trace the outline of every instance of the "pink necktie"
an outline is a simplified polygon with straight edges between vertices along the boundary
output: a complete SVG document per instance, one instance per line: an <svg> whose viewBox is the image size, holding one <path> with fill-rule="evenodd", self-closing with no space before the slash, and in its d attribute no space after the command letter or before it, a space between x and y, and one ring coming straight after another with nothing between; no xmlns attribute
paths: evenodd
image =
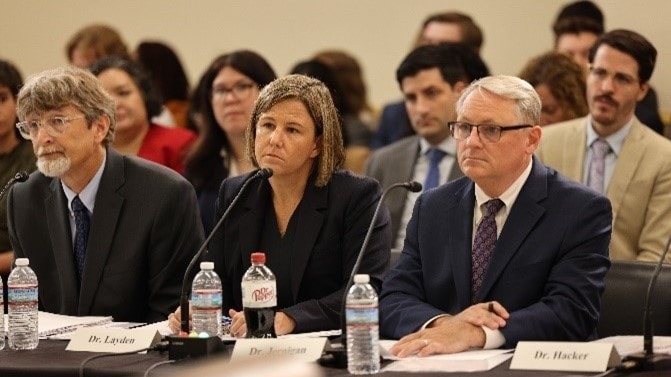
<svg viewBox="0 0 671 377"><path fill-rule="evenodd" d="M605 189L604 181L605 173L605 158L610 153L611 149L608 143L604 139L598 138L591 145L592 152L587 183L589 187L600 193L604 193Z"/></svg>

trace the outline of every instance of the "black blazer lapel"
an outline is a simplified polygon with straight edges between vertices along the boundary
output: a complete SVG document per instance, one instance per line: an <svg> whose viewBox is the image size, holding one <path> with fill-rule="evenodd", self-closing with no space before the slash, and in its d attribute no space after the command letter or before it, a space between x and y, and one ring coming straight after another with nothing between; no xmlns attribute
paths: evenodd
<svg viewBox="0 0 671 377"><path fill-rule="evenodd" d="M124 198L117 191L125 184L123 156L108 150L107 155L106 165L102 175L96 198L95 206L91 221L91 227L87 247L87 252L82 281L78 311L78 315L90 315L92 306L112 245Z"/></svg>
<svg viewBox="0 0 671 377"><path fill-rule="evenodd" d="M314 187L314 179L310 179L307 184L303 198L296 214L296 232L294 237L293 248L291 252L291 285L293 298L296 302L303 275L319 235L320 235L325 216L322 210L327 208L329 191L328 186L320 188Z"/></svg>
<svg viewBox="0 0 671 377"><path fill-rule="evenodd" d="M537 202L547 197L547 169L534 158L532 170L527 180L524 184L509 214L495 247L476 302L480 302L485 298L512 257L517 252L527 236L544 213L546 209Z"/></svg>
<svg viewBox="0 0 671 377"><path fill-rule="evenodd" d="M60 310L63 314L72 315L77 315L77 310L78 292L77 281L74 263L73 248L67 200L62 190L60 179L53 179L49 186L49 192L44 199L50 240L54 252L59 279L61 299Z"/></svg>
<svg viewBox="0 0 671 377"><path fill-rule="evenodd" d="M249 184L257 187L249 187L250 194L246 199L244 203L244 213L240 215L239 229L240 253L242 260L242 275L251 265L250 257L252 253L258 251L261 237L261 230L263 226L265 211L270 193L270 189L268 180L264 179Z"/></svg>

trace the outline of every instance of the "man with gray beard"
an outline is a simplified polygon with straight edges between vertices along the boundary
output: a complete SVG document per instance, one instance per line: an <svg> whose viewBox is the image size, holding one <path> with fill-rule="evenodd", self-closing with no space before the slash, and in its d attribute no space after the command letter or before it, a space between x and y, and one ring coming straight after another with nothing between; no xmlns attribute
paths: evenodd
<svg viewBox="0 0 671 377"><path fill-rule="evenodd" d="M115 129L114 101L102 88L95 76L82 69L70 67L42 72L29 78L19 93L17 104L19 122L17 127L23 136L32 142L38 169L25 183L17 184L8 196L8 221L10 238L16 258L28 258L38 277L40 310L61 314L111 316L118 321L150 322L163 320L178 306L182 277L187 265L204 239L194 190L188 182L172 170L144 160L122 155L109 148Z"/></svg>

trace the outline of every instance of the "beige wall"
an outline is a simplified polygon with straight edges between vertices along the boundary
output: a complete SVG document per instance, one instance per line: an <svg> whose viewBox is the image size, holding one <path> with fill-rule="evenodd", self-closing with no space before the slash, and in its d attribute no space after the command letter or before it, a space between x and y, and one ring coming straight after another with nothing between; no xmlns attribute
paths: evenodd
<svg viewBox="0 0 671 377"><path fill-rule="evenodd" d="M485 44L482 54L493 73L516 74L529 57L540 53L551 47L553 41L550 26L558 9L570 0L335 0L117 0L113 1L89 0L0 0L2 17L0 25L0 57L14 61L26 76L31 73L67 63L62 49L68 37L81 26L94 22L104 22L118 28L131 48L144 39L161 39L172 45L180 55L193 83L213 57L220 53L241 48L250 48L263 54L279 74L285 74L297 60L303 60L322 48L343 48L358 57L364 68L371 101L377 106L400 97L393 72L410 47L418 26L427 14L452 8L471 14L485 31ZM671 111L671 55L668 47L671 39L671 2L667 0L602 0L597 2L605 13L607 28L627 28L636 30L651 40L659 50L658 65L651 81L659 93L661 110Z"/></svg>

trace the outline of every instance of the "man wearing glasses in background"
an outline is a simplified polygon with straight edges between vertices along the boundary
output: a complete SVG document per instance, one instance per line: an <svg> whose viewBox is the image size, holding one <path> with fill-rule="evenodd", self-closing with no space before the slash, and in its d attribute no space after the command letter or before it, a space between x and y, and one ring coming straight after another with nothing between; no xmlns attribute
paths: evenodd
<svg viewBox="0 0 671 377"><path fill-rule="evenodd" d="M659 261L671 228L671 141L655 133L639 121L634 114L636 105L647 93L657 54L655 47L641 35L629 30L615 30L600 36L591 49L589 55L590 69L587 79L588 116L544 128L543 142L536 153L542 162L572 179L587 185L610 198L614 213L613 234L610 246L610 259L615 260L630 260ZM671 262L671 253L666 261Z"/></svg>
<svg viewBox="0 0 671 377"><path fill-rule="evenodd" d="M401 339L390 351L399 356L460 352L473 348L512 348L521 340L583 341L595 338L605 275L610 264L607 254L611 230L611 206L605 197L565 178L540 163L533 155L541 137L540 117L541 103L532 86L519 78L508 76L490 76L476 81L466 88L457 102L457 121L449 124L457 145L458 163L466 176L424 193L416 201L401 257L384 281L380 301L381 336Z"/></svg>
<svg viewBox="0 0 671 377"><path fill-rule="evenodd" d="M191 258L202 242L203 234L194 190L186 180L172 170L138 158L123 156L109 148L115 129L115 102L103 89L94 75L82 69L72 67L47 71L30 77L18 94L17 111L20 122L16 125L23 137L32 141L38 169L26 182L15 185L8 196L8 221L10 238L16 258L28 258L38 277L40 310L70 315L112 316L116 321L149 322L165 320L178 304L183 274Z"/></svg>

